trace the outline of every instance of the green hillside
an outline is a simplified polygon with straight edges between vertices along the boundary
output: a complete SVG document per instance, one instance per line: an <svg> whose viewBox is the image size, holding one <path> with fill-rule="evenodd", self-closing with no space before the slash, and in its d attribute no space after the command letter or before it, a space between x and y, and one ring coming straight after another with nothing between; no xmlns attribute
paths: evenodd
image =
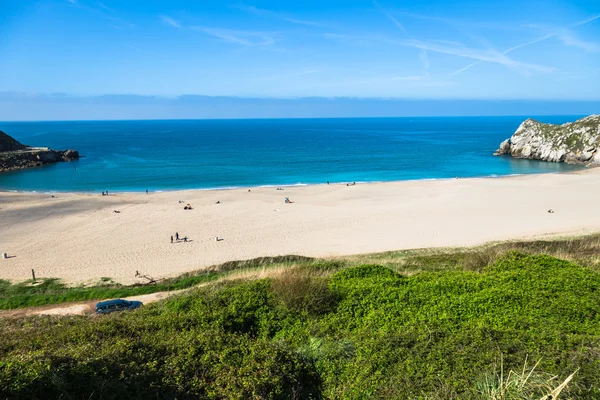
<svg viewBox="0 0 600 400"><path fill-rule="evenodd" d="M42 317L0 320L0 394L2 398L59 398L88 399L134 398L287 399L354 399L369 398L402 399L540 399L572 374L576 375L559 398L586 399L600 398L600 275L597 271L598 237L582 242L521 244L521 251L479 251L412 255L394 265L394 253L372 256L386 265L346 266L353 259L324 262L300 261L281 268L262 269L262 279L228 279L206 284L184 295L131 312L99 317ZM564 252L566 258L581 260L574 262L534 253L545 246Z"/></svg>

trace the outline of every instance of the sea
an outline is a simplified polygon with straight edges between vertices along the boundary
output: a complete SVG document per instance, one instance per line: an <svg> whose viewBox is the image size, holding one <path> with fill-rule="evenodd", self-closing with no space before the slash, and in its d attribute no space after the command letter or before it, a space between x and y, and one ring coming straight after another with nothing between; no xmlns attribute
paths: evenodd
<svg viewBox="0 0 600 400"><path fill-rule="evenodd" d="M526 117L509 116L501 117L344 118L306 119L78 121L52 122L0 122L0 129L26 145L78 150L83 157L77 161L0 174L0 190L48 192L98 192L102 191L119 192L162 191L188 189L221 189L242 187L304 185L353 182L372 182L480 177L498 177L512 175L573 171L582 167L570 165L492 156L500 143L511 135ZM533 116L537 120L548 123L563 123L576 120L582 116Z"/></svg>

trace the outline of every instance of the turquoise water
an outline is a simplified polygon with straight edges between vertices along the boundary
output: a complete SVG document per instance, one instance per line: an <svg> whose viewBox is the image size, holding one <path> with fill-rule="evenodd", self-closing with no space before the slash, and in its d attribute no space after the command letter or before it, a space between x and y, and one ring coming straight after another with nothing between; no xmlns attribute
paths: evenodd
<svg viewBox="0 0 600 400"><path fill-rule="evenodd" d="M0 190L41 191L134 191L240 187L245 186L314 184L354 181L358 182L495 176L566 171L578 168L573 166L491 156L501 141L511 136L525 117L440 117L434 118L288 119L256 120L95 121L65 122L0 122L0 129L27 145L77 150L85 157L78 161L7 173L0 173ZM542 122L561 123L576 120L577 116L538 117Z"/></svg>

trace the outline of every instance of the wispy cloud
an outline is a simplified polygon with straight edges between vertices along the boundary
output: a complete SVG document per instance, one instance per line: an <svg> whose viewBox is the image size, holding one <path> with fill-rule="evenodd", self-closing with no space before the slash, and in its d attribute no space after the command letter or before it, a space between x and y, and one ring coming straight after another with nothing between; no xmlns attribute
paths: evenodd
<svg viewBox="0 0 600 400"><path fill-rule="evenodd" d="M428 54L426 49L421 49L418 56L420 62L424 70L424 74L419 76L412 76L396 77L392 80L420 80L429 78L430 75L429 71L430 65ZM378 10L382 12L385 16L393 22L396 27L404 33L407 37L412 39L408 32L402 24L392 15L386 10L375 0L373 0L373 3Z"/></svg>
<svg viewBox="0 0 600 400"><path fill-rule="evenodd" d="M125 46L137 52L142 52L142 51L139 47L129 44L125 44Z"/></svg>
<svg viewBox="0 0 600 400"><path fill-rule="evenodd" d="M322 23L313 21L296 19L294 18L284 18L285 21L295 24L301 25L305 25L317 27L325 27L328 26Z"/></svg>
<svg viewBox="0 0 600 400"><path fill-rule="evenodd" d="M578 48L588 52L600 52L600 44L593 42L589 42L581 40L575 37L573 33L567 30L561 32L557 35L558 39L564 44L568 46Z"/></svg>
<svg viewBox="0 0 600 400"><path fill-rule="evenodd" d="M96 4L98 7L103 9L111 13L115 13L117 12L113 9L105 5L104 3L100 2L96 2Z"/></svg>
<svg viewBox="0 0 600 400"><path fill-rule="evenodd" d="M428 51L451 55L476 60L473 63L449 75L453 76L470 68L482 62L489 62L499 64L507 67L525 75L530 75L532 71L548 72L553 71L553 68L536 64L524 63L513 59L495 49L490 43L483 39L478 40L485 48L481 49L468 47L457 42L447 41L425 41L412 38L402 24L398 21L375 0L373 0L373 4L397 26L409 39L397 40L386 38L382 39L373 37L370 39L386 42L384 43L393 44L420 49L419 59L426 73L420 79L427 76L429 68L429 62ZM342 37L330 35L328 37L335 39L342 39ZM415 77L408 77L412 79Z"/></svg>
<svg viewBox="0 0 600 400"><path fill-rule="evenodd" d="M447 75L450 77L452 77L460 74L475 66L484 62L485 61L480 60L467 65L466 66L455 71Z"/></svg>
<svg viewBox="0 0 600 400"><path fill-rule="evenodd" d="M110 26L114 28L120 29L125 28L134 28L136 25L118 15L117 11L107 6L101 2L94 2L93 4L89 5L79 1L80 0L65 0L70 4L88 12L94 14L103 18L111 22Z"/></svg>
<svg viewBox="0 0 600 400"><path fill-rule="evenodd" d="M159 17L161 21L165 24L175 28L179 29L181 28L181 24L176 20L168 16L164 15L160 15Z"/></svg>
<svg viewBox="0 0 600 400"><path fill-rule="evenodd" d="M402 31L402 32L407 33L407 32L404 26L392 15L386 10L375 0L373 0L373 3L376 7L378 9L389 19L390 19L395 26Z"/></svg>
<svg viewBox="0 0 600 400"><path fill-rule="evenodd" d="M412 47L435 52L473 59L479 62L489 62L499 64L529 74L531 70L543 72L551 72L553 68L535 64L522 63L509 57L505 54L492 50L483 50L467 47L446 45L435 42L428 42L417 40L404 40L397 43L405 46Z"/></svg>
<svg viewBox="0 0 600 400"><path fill-rule="evenodd" d="M264 9L252 6L237 4L229 7L236 9L252 14L263 17L270 18L276 18L293 24L302 25L325 28L327 25L323 23L315 21L300 19L296 18L285 13L272 10Z"/></svg>
<svg viewBox="0 0 600 400"><path fill-rule="evenodd" d="M565 45L582 48L587 51L594 51L592 52L600 51L599 45L595 43L584 42L576 39L568 33L570 31L566 28L561 28L545 34L537 38L517 45L507 49L501 53L505 55L518 49L530 46L557 36ZM600 14L594 15L582 20L569 25L568 28L575 28L587 24L596 20L600 19ZM455 76L487 60L479 60L449 74L449 76ZM526 25L523 27L535 28L539 27L535 25Z"/></svg>
<svg viewBox="0 0 600 400"><path fill-rule="evenodd" d="M453 46L464 46L464 44L462 42L449 40L433 40L433 41L438 43L445 44Z"/></svg>
<svg viewBox="0 0 600 400"><path fill-rule="evenodd" d="M209 35L230 43L242 45L250 47L253 46L268 46L276 43L276 34L272 32L252 31L246 31L222 29L198 26L192 26L191 29L197 30Z"/></svg>

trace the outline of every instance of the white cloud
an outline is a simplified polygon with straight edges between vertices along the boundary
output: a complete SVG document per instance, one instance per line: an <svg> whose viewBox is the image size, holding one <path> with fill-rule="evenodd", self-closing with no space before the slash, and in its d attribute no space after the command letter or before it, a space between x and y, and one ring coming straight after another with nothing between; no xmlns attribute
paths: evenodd
<svg viewBox="0 0 600 400"><path fill-rule="evenodd" d="M583 41L575 37L574 34L566 30L565 30L557 34L558 39L564 44L568 46L578 48L588 52L600 52L600 44L592 42Z"/></svg>
<svg viewBox="0 0 600 400"><path fill-rule="evenodd" d="M97 6L107 11L112 13L116 13L117 12L113 9L105 5L104 3L100 2L96 2Z"/></svg>
<svg viewBox="0 0 600 400"><path fill-rule="evenodd" d="M254 6L240 5L235 5L231 7L251 14L263 17L277 18L287 22L300 25L304 25L318 27L326 27L326 25L322 23L314 21L299 19L290 16L285 13L275 11L271 10L258 8Z"/></svg>
<svg viewBox="0 0 600 400"><path fill-rule="evenodd" d="M551 38L557 36L562 40L560 37L562 35L569 31L565 28L561 28L553 31L535 39L515 46L508 49L504 51L504 55L517 49L532 45L546 40ZM585 25L596 20L600 19L600 14L598 14L587 18L569 25L568 27L573 28ZM573 45L576 47L586 46L581 42L573 39L568 45ZM537 25L526 25L529 27L539 28ZM568 38L566 41L569 42ZM565 42L563 39L563 44Z"/></svg>
<svg viewBox="0 0 600 400"><path fill-rule="evenodd" d="M376 0L373 0L373 4L384 14L393 22L396 27L402 31L402 32L407 33L407 32L404 26L393 16L387 11L383 8L380 5Z"/></svg>
<svg viewBox="0 0 600 400"><path fill-rule="evenodd" d="M139 47L129 44L125 44L125 46L137 52L142 52L142 51Z"/></svg>
<svg viewBox="0 0 600 400"><path fill-rule="evenodd" d="M159 16L162 22L172 27L179 29L181 28L181 24L176 20L168 16L164 15L161 15Z"/></svg>
<svg viewBox="0 0 600 400"><path fill-rule="evenodd" d="M427 42L416 40L405 40L398 43L406 46L447 54L473 59L479 61L483 61L495 63L516 69L528 73L532 70L543 72L551 72L553 68L540 65L523 63L510 58L505 54L492 50L484 50L455 46L448 46L437 43Z"/></svg>
<svg viewBox="0 0 600 400"><path fill-rule="evenodd" d="M556 36L566 45L582 48L587 51L596 52L600 50L599 44L580 41L569 35L567 29L559 29L543 35L533 40L522 43L512 47L502 52L505 55L515 50L541 42ZM598 14L572 24L568 26L572 28L581 26L600 19L600 14ZM449 74L449 76L455 76L487 60L479 60ZM539 26L534 24L524 25L524 27L539 29Z"/></svg>
<svg viewBox="0 0 600 400"><path fill-rule="evenodd" d="M301 25L305 25L317 27L326 27L326 25L319 22L312 21L306 20L301 20L293 18L284 18L285 21L295 24Z"/></svg>
<svg viewBox="0 0 600 400"><path fill-rule="evenodd" d="M221 29L197 26L193 26L191 29L197 30L205 33L209 35L220 39L226 42L248 46L266 46L274 44L276 42L275 35L269 32L253 31L245 31Z"/></svg>

